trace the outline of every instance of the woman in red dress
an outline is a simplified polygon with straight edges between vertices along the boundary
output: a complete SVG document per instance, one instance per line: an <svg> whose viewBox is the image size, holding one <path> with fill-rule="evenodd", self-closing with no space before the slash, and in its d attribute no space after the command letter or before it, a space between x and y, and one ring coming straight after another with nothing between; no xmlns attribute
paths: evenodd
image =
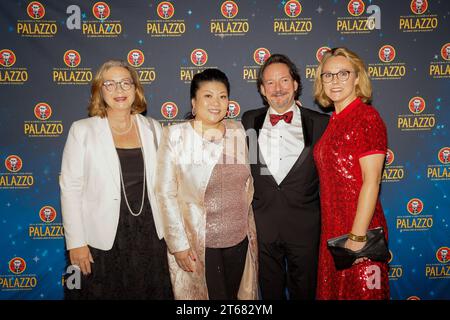
<svg viewBox="0 0 450 320"><path fill-rule="evenodd" d="M352 300L371 299L389 299L388 266L387 262L375 262L365 258L357 259L351 268L337 271L334 265L333 259L327 247L327 240L348 233L348 239L345 244L346 248L355 251L362 249L366 242L366 230L382 226L387 236L387 226L382 207L378 197L381 178L387 146L387 137L385 124L376 109L369 105L372 95L371 84L363 62L356 54L345 48L335 48L325 54L318 68L314 88L315 99L324 107L334 106L335 110L332 115L328 127L314 149L314 156L319 175L322 216L317 295L317 299L348 299Z"/></svg>

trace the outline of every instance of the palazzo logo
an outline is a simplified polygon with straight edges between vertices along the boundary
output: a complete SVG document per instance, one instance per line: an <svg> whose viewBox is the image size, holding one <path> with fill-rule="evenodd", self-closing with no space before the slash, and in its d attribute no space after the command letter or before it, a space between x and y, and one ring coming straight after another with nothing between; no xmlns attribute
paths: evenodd
<svg viewBox="0 0 450 320"><path fill-rule="evenodd" d="M31 290L35 288L38 283L37 278L35 274L23 274L27 269L27 264L25 260L21 257L13 257L8 263L8 269L11 274L4 275L0 275L0 291L9 291L7 292L16 291Z"/></svg>
<svg viewBox="0 0 450 320"><path fill-rule="evenodd" d="M368 71L369 75L372 80L398 80L403 78L406 74L406 64L402 62L394 62L397 56L397 52L393 45L382 45L378 51L378 58L382 63L369 63L368 67Z"/></svg>
<svg viewBox="0 0 450 320"><path fill-rule="evenodd" d="M423 113L426 108L426 104L425 99L419 96L415 96L409 100L408 107L408 111L410 111L410 114L402 114L398 115L397 127L402 131L419 131L430 130L435 127L436 121L435 114L427 114Z"/></svg>
<svg viewBox="0 0 450 320"><path fill-rule="evenodd" d="M363 14L365 10L365 5L363 1L359 0L353 0L348 2L347 8L348 12L353 16L359 16Z"/></svg>
<svg viewBox="0 0 450 320"><path fill-rule="evenodd" d="M75 50L71 49L66 51L63 55L63 62L66 67L58 68L53 68L52 77L53 75L53 82L60 84L85 85L88 85L92 80L93 76L91 68L79 67L82 61L81 54Z"/></svg>
<svg viewBox="0 0 450 320"><path fill-rule="evenodd" d="M408 201L406 208L409 215L405 215L397 216L396 221L396 227L400 232L411 231L426 231L432 228L434 223L433 216L429 214L424 216L422 213L424 208L424 204L421 199L417 198L413 198Z"/></svg>
<svg viewBox="0 0 450 320"><path fill-rule="evenodd" d="M155 81L157 75L154 67L148 67L144 66L145 59L145 55L141 50L137 49L133 49L128 52L127 56L127 60L130 65L136 68L136 70L138 73L140 82L143 84L149 84Z"/></svg>
<svg viewBox="0 0 450 320"><path fill-rule="evenodd" d="M389 263L389 280L399 280L403 275L403 266L399 264L393 264L392 261L395 261L394 256L391 250L389 250L390 256L388 263Z"/></svg>
<svg viewBox="0 0 450 320"><path fill-rule="evenodd" d="M23 163L22 160L19 156L15 155L9 155L5 160L5 166L7 170L14 173L19 172L22 168Z"/></svg>
<svg viewBox="0 0 450 320"><path fill-rule="evenodd" d="M29 189L34 183L34 178L32 173L21 172L23 168L23 160L19 155L13 154L5 157L4 160L4 166L7 171L2 173L0 171L0 189Z"/></svg>
<svg viewBox="0 0 450 320"><path fill-rule="evenodd" d="M119 20L109 20L112 12L110 6L105 2L101 1L95 3L92 7L92 15L97 20L88 20L82 22L82 33L89 38L115 38L119 36L122 32L122 22Z"/></svg>
<svg viewBox="0 0 450 320"><path fill-rule="evenodd" d="M201 66L205 65L208 59L208 55L205 50L201 49L194 49L191 53L190 58L192 63L196 66Z"/></svg>
<svg viewBox="0 0 450 320"><path fill-rule="evenodd" d="M164 103L163 104L161 108L161 113L165 119L171 120L175 118L178 114L178 106L173 102L169 101Z"/></svg>
<svg viewBox="0 0 450 320"><path fill-rule="evenodd" d="M19 67L13 67L17 60L15 53L9 49L0 49L0 85L10 84L21 85L25 83L28 79L28 72L27 68Z"/></svg>
<svg viewBox="0 0 450 320"><path fill-rule="evenodd" d="M222 3L221 7L221 11L222 15L226 18L232 19L232 18L236 17L237 14L239 10L237 4L233 1L226 1Z"/></svg>
<svg viewBox="0 0 450 320"><path fill-rule="evenodd" d="M34 240L51 239L62 239L64 236L64 232L62 223L56 223L57 213L54 207L47 205L41 208L38 213L40 219L40 223L34 223L29 225L28 230L28 237Z"/></svg>
<svg viewBox="0 0 450 320"><path fill-rule="evenodd" d="M231 119L237 118L239 116L241 108L238 102L231 100L230 100L228 104L227 115L226 113L226 118Z"/></svg>
<svg viewBox="0 0 450 320"><path fill-rule="evenodd" d="M393 151L391 149L387 149L385 160L385 167L383 171L382 180L384 182L398 182L404 179L405 177L405 169L403 165L393 165L395 159L395 155Z"/></svg>
<svg viewBox="0 0 450 320"><path fill-rule="evenodd" d="M33 1L28 4L26 10L27 16L32 19L21 20L17 20L16 31L23 37L54 37L58 30L58 26L55 20L45 20L43 19L46 13L45 6L44 8L43 4L37 1Z"/></svg>
<svg viewBox="0 0 450 320"><path fill-rule="evenodd" d="M81 57L79 53L75 50L67 50L64 54L64 62L68 67L73 68L77 67L80 63L81 61Z"/></svg>
<svg viewBox="0 0 450 320"><path fill-rule="evenodd" d="M39 2L35 1L33 1L29 3L27 7L27 12L29 17L35 20L39 20L43 18L45 14L45 9L43 5Z"/></svg>
<svg viewBox="0 0 450 320"><path fill-rule="evenodd" d="M254 63L255 64L248 65L244 65L243 68L243 80L245 80L249 83L253 83L256 82L259 69L270 56L271 54L270 52L267 48L261 47L253 51L252 58L252 63Z"/></svg>
<svg viewBox="0 0 450 320"><path fill-rule="evenodd" d="M224 1L220 6L220 12L223 18L211 19L210 24L210 33L214 35L222 38L226 36L243 36L247 34L250 28L248 20L243 18L237 19L239 8L235 1Z"/></svg>
<svg viewBox="0 0 450 320"><path fill-rule="evenodd" d="M183 35L186 31L186 25L184 20L176 19L172 20L175 14L175 7L171 2L167 1L162 1L157 5L156 10L156 14L160 19L151 20L147 20L146 33L153 37L179 37Z"/></svg>
<svg viewBox="0 0 450 320"><path fill-rule="evenodd" d="M320 63L325 53L331 50L331 48L327 46L321 46L323 47L318 48L316 52L315 57L317 63L311 64L306 65L305 70L305 78L312 82L315 81L317 68L318 67L318 63Z"/></svg>
<svg viewBox="0 0 450 320"><path fill-rule="evenodd" d="M61 120L49 120L53 113L52 108L48 103L44 102L40 102L35 105L34 110L34 115L37 120L24 120L24 134L30 137L59 137L63 133L64 129L63 125Z"/></svg>
<svg viewBox="0 0 450 320"><path fill-rule="evenodd" d="M22 274L26 269L27 264L26 263L24 259L20 257L16 257L12 259L11 259L8 264L10 272L11 272L16 275Z"/></svg>
<svg viewBox="0 0 450 320"><path fill-rule="evenodd" d="M425 265L425 274L428 279L450 279L450 248L447 246L443 246L438 248L435 254L435 257L438 263L430 264Z"/></svg>
<svg viewBox="0 0 450 320"><path fill-rule="evenodd" d="M435 61L430 62L429 71L429 75L433 78L437 79L442 78L450 78L450 43L445 43L441 48L439 54L435 54Z"/></svg>
<svg viewBox="0 0 450 320"><path fill-rule="evenodd" d="M368 16L362 16L366 10L366 6L363 0L351 0L347 3L346 10L349 16L343 17L338 17L337 20L336 30L343 34L367 34L375 30L376 26L376 17Z"/></svg>
<svg viewBox="0 0 450 320"><path fill-rule="evenodd" d="M275 18L273 24L273 29L276 34L282 36L291 35L295 36L302 35L308 35L312 31L313 25L311 17L300 17L303 10L302 4L296 0L290 0L285 3L283 9L283 18Z"/></svg>
<svg viewBox="0 0 450 320"><path fill-rule="evenodd" d="M400 16L399 23L399 29L405 32L428 32L433 31L437 28L439 23L438 16L435 14L425 14L428 9L428 0L412 0L409 7L412 14L403 16L404 15Z"/></svg>
<svg viewBox="0 0 450 320"><path fill-rule="evenodd" d="M432 165L428 165L427 170L427 177L431 180L450 180L450 147L442 147L437 153L436 162L441 164Z"/></svg>
<svg viewBox="0 0 450 320"><path fill-rule="evenodd" d="M173 17L175 10L175 9L172 3L166 1L162 1L164 2L159 3L157 7L157 12L158 16L162 19L169 19Z"/></svg>
<svg viewBox="0 0 450 320"><path fill-rule="evenodd" d="M12 51L8 49L2 49L0 52L0 65L4 67L12 67L16 61L16 57L13 51Z"/></svg>
<svg viewBox="0 0 450 320"><path fill-rule="evenodd" d="M190 63L194 66L188 66L180 68L180 80L186 83L190 83L194 75L201 72L207 68L215 68L210 66L207 67L206 64L208 61L208 55L207 51L201 48L196 48L190 53L189 58Z"/></svg>
<svg viewBox="0 0 450 320"><path fill-rule="evenodd" d="M92 10L92 12L95 18L96 18L101 21L103 21L107 19L110 15L110 8L108 4L104 2L97 2L93 5Z"/></svg>

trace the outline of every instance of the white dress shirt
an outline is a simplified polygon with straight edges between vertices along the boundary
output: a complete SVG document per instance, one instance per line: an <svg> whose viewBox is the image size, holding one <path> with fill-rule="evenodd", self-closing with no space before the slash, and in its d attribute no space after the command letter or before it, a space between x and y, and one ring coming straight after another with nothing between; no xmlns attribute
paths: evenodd
<svg viewBox="0 0 450 320"><path fill-rule="evenodd" d="M283 181L299 157L304 147L304 139L301 120L301 116L299 108L294 101L292 106L285 112L293 111L292 123L288 124L282 119L273 127L270 121L270 114L279 114L270 106L258 139L260 150L264 161L270 173L274 178L278 185Z"/></svg>

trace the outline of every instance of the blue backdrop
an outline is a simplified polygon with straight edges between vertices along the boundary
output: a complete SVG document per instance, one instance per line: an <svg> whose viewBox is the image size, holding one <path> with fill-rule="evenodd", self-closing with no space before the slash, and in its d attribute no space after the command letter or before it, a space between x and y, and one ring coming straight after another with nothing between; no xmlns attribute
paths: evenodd
<svg viewBox="0 0 450 320"><path fill-rule="evenodd" d="M0 138L0 299L63 299L63 276L66 267L58 181L63 147L71 122L87 116L90 82L96 69L106 60L112 58L127 60L136 67L144 84L149 107L147 115L160 120L163 126L181 120L189 108L189 83L194 73L209 67L218 67L227 73L231 81L230 117L239 118L243 111L262 106L255 86L256 74L261 62L272 53L285 53L295 61L301 70L304 89L301 99L305 108L318 109L312 99L312 83L321 52L327 48L345 46L361 55L367 64L374 88L374 104L387 124L389 151L383 178L381 199L389 224L391 259L390 279L392 299L450 299L450 207L449 194L450 166L448 127L450 118L450 2L445 0L325 0L271 1L265 0L207 1L195 0L183 1L111 0L106 2L49 0L43 1L1 0L0 5Z"/></svg>

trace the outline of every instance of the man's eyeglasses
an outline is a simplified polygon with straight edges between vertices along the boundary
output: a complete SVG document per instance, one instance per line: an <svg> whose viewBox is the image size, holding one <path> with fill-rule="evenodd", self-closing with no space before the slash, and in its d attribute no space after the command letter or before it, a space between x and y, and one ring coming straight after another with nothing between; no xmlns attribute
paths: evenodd
<svg viewBox="0 0 450 320"><path fill-rule="evenodd" d="M131 80L125 79L127 80L117 81L109 80L104 82L103 85L106 89L107 91L112 92L116 90L117 88L118 83L123 91L127 91L131 89L131 88L134 84Z"/></svg>
<svg viewBox="0 0 450 320"><path fill-rule="evenodd" d="M329 72L323 73L320 75L323 83L328 83L332 82L334 77L336 76L338 80L342 82L348 80L351 73L356 71L353 71L343 70L336 73L331 73Z"/></svg>

